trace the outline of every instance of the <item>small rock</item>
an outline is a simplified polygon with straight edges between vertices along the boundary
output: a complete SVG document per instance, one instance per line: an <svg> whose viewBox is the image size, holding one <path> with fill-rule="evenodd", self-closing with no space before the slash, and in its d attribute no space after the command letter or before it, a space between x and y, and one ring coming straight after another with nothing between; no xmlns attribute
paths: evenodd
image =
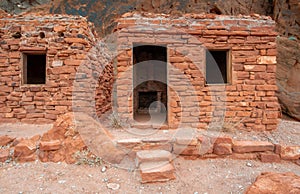
<svg viewBox="0 0 300 194"><path fill-rule="evenodd" d="M59 180L58 182L59 184L63 184L66 183L66 180Z"/></svg>
<svg viewBox="0 0 300 194"><path fill-rule="evenodd" d="M194 192L194 194L200 194L198 192Z"/></svg>
<svg viewBox="0 0 300 194"><path fill-rule="evenodd" d="M104 165L101 170L102 173L106 172L106 167Z"/></svg>
<svg viewBox="0 0 300 194"><path fill-rule="evenodd" d="M114 190L118 190L120 187L120 185L116 183L108 183L107 186L108 188Z"/></svg>
<svg viewBox="0 0 300 194"><path fill-rule="evenodd" d="M247 162L246 166L251 167L252 167L252 164L249 162Z"/></svg>
<svg viewBox="0 0 300 194"><path fill-rule="evenodd" d="M107 182L108 180L109 179L105 178L101 180L104 182Z"/></svg>

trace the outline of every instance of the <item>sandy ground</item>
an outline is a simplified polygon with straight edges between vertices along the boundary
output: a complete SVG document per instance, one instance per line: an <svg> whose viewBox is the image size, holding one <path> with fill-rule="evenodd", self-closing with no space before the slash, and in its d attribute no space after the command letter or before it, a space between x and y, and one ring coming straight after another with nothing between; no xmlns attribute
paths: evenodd
<svg viewBox="0 0 300 194"><path fill-rule="evenodd" d="M273 172L286 172L290 171L300 175L300 167L295 164L286 162L273 164L262 163L258 161L244 160L219 159L197 160L185 160L181 158L177 158L174 162L176 169L176 180L165 183L147 184L140 184L139 179L139 174L136 172L130 172L124 169L119 169L115 167L107 166L105 172L101 172L103 166L74 165L68 165L64 163L39 163L41 162L18 164L2 164L0 168L0 193L146 193L167 193L198 194L242 193L254 182L256 177L262 172L272 171ZM113 182L113 186L117 186L115 191L107 187Z"/></svg>
<svg viewBox="0 0 300 194"><path fill-rule="evenodd" d="M146 193L154 194L167 193L198 194L243 193L255 180L258 175L263 172L293 172L300 176L300 166L290 162L284 162L271 164L258 161L248 160L217 159L197 160L185 160L182 158L175 158L174 163L176 170L176 180L165 183L147 184L141 184L138 172L123 169L103 163L101 166L77 165L70 165L63 163L42 163L38 161L31 163L0 163L0 193ZM289 119L282 119L277 131L260 133L254 132L242 132L238 131L226 133L236 139L266 140L274 143L279 142L291 145L300 145L300 123ZM0 124L0 135L7 134L14 137L30 137L37 134L41 134L50 129L52 125ZM108 187L115 187L115 190Z"/></svg>
<svg viewBox="0 0 300 194"><path fill-rule="evenodd" d="M52 124L38 125L31 124L17 123L3 123L5 124L0 124L0 136L5 135L7 135L11 137L22 138L29 138L39 134L40 135L41 135L51 129L53 125Z"/></svg>

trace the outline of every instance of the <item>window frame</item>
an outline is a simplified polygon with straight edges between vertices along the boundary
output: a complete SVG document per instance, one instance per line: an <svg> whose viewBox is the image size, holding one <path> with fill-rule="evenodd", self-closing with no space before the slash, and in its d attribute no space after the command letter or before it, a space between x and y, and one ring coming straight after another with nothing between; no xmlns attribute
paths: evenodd
<svg viewBox="0 0 300 194"><path fill-rule="evenodd" d="M221 49L215 48L206 48L204 54L204 58L205 58L204 62L205 68L205 85L231 85L232 83L232 53L231 48L219 48ZM206 58L207 52L211 52L212 51L225 51L226 53L226 74L227 82L225 83L207 83L207 77L206 71L207 67Z"/></svg>
<svg viewBox="0 0 300 194"><path fill-rule="evenodd" d="M21 57L22 68L21 69L22 73L21 78L21 84L24 85L35 85L33 86L45 85L47 82L47 62L48 64L47 56L47 52L43 51L23 51ZM27 83L27 69L28 71L27 65L27 61L28 63L27 56L30 55L45 55L45 82L41 84Z"/></svg>

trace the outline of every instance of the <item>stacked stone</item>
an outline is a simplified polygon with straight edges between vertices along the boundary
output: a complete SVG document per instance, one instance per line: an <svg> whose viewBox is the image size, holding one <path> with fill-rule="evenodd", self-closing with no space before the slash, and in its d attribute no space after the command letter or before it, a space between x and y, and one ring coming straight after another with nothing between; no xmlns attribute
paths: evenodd
<svg viewBox="0 0 300 194"><path fill-rule="evenodd" d="M0 50L0 121L5 122L15 122L19 121L33 123L51 123L56 120L57 116L72 111L73 85L74 80L89 77L82 74L76 75L79 66L88 63L101 67L94 70L99 72L96 78L96 83L102 72L101 65L96 57L92 58L92 53L87 58L87 53L95 46L97 35L92 24L82 17L61 15L20 15L22 16L6 17L0 19L0 33L1 37ZM37 53L37 52L46 54L46 83L38 85L22 83L22 74L23 68L22 53ZM82 102L77 102L77 106L83 106L87 104L86 102L94 102L96 99L89 99L85 91L81 91ZM105 92L104 95L109 95L102 100L97 100L100 106L104 101L110 97L110 92ZM98 85L105 81L100 79ZM103 86L99 90L107 91L102 88L107 86ZM93 103L86 106L95 106ZM104 110L98 110L100 113ZM108 77L112 77L109 73Z"/></svg>
<svg viewBox="0 0 300 194"><path fill-rule="evenodd" d="M117 141L117 145L121 148L131 150L131 155L133 156L141 150L148 150L152 151L159 150L163 150L170 152L176 156L181 156L187 159L196 159L219 158L224 158L224 157L236 159L250 159L255 160L259 159L263 162L279 162L282 160L297 162L300 158L300 145L289 145L272 143L267 141L243 140L234 140L230 137L225 135L220 136L208 135L199 135L194 137L189 137L179 136L166 142L165 140L161 139L161 141L152 141L152 143L143 142L143 140L133 139L126 139ZM151 138L147 141L151 142Z"/></svg>
<svg viewBox="0 0 300 194"><path fill-rule="evenodd" d="M132 96L128 96L132 90L132 86L124 83L132 83L132 73L131 69L132 63L132 43L138 43L164 45L168 48L168 116L169 128L186 127L193 127L205 129L213 122L220 122L221 118L226 117L223 125L230 124L229 128L242 128L250 130L272 130L276 129L280 115L278 100L274 93L277 89L275 76L276 68L276 41L275 23L268 17L255 15L251 16L222 16L210 14L192 14L176 17L163 14L143 14L129 13L118 20L118 40L119 48L124 51L118 57L118 71L117 84L119 111L124 117L133 118ZM218 85L206 85L205 80L205 50L228 50L230 57L228 70L231 78L228 84ZM125 74L130 76L121 76Z"/></svg>

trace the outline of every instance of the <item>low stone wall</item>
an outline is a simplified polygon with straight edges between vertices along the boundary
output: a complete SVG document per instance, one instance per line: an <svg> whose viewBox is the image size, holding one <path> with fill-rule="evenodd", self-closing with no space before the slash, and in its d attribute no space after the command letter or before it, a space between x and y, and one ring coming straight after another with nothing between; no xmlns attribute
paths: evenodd
<svg viewBox="0 0 300 194"><path fill-rule="evenodd" d="M69 113L60 117L55 123L52 129L42 135L37 135L28 139L5 136L0 136L0 162L2 162L14 160L18 162L28 162L38 160L45 162L59 162L74 163L79 159L76 154L82 152L86 152L88 157L93 155L114 164L120 163L123 159L130 158L135 159L137 151L144 150L165 150L171 152L175 158L178 156L191 159L223 158L260 160L263 162L279 162L283 160L295 162L300 160L300 145L291 146L276 144L266 141L252 141L234 140L230 137L226 136L217 136L201 135L192 138L190 137L178 136L172 139L166 138L152 138L115 140L111 134L99 126L91 116L79 115L83 122L76 123L75 119L79 119L73 113Z"/></svg>
<svg viewBox="0 0 300 194"><path fill-rule="evenodd" d="M232 138L228 136L217 136L219 137L201 135L196 138L181 138L179 137L172 140L165 139L163 138L159 139L147 140L135 139L123 140L116 142L120 149L130 150L134 153L138 150L143 150L160 149L169 151L175 155L181 156L190 159L198 159L219 158L246 159L250 159L254 160L259 159L263 162L279 162L282 160L292 161L296 161L300 159L300 145L290 146L276 144L266 141L254 141L232 140Z"/></svg>

